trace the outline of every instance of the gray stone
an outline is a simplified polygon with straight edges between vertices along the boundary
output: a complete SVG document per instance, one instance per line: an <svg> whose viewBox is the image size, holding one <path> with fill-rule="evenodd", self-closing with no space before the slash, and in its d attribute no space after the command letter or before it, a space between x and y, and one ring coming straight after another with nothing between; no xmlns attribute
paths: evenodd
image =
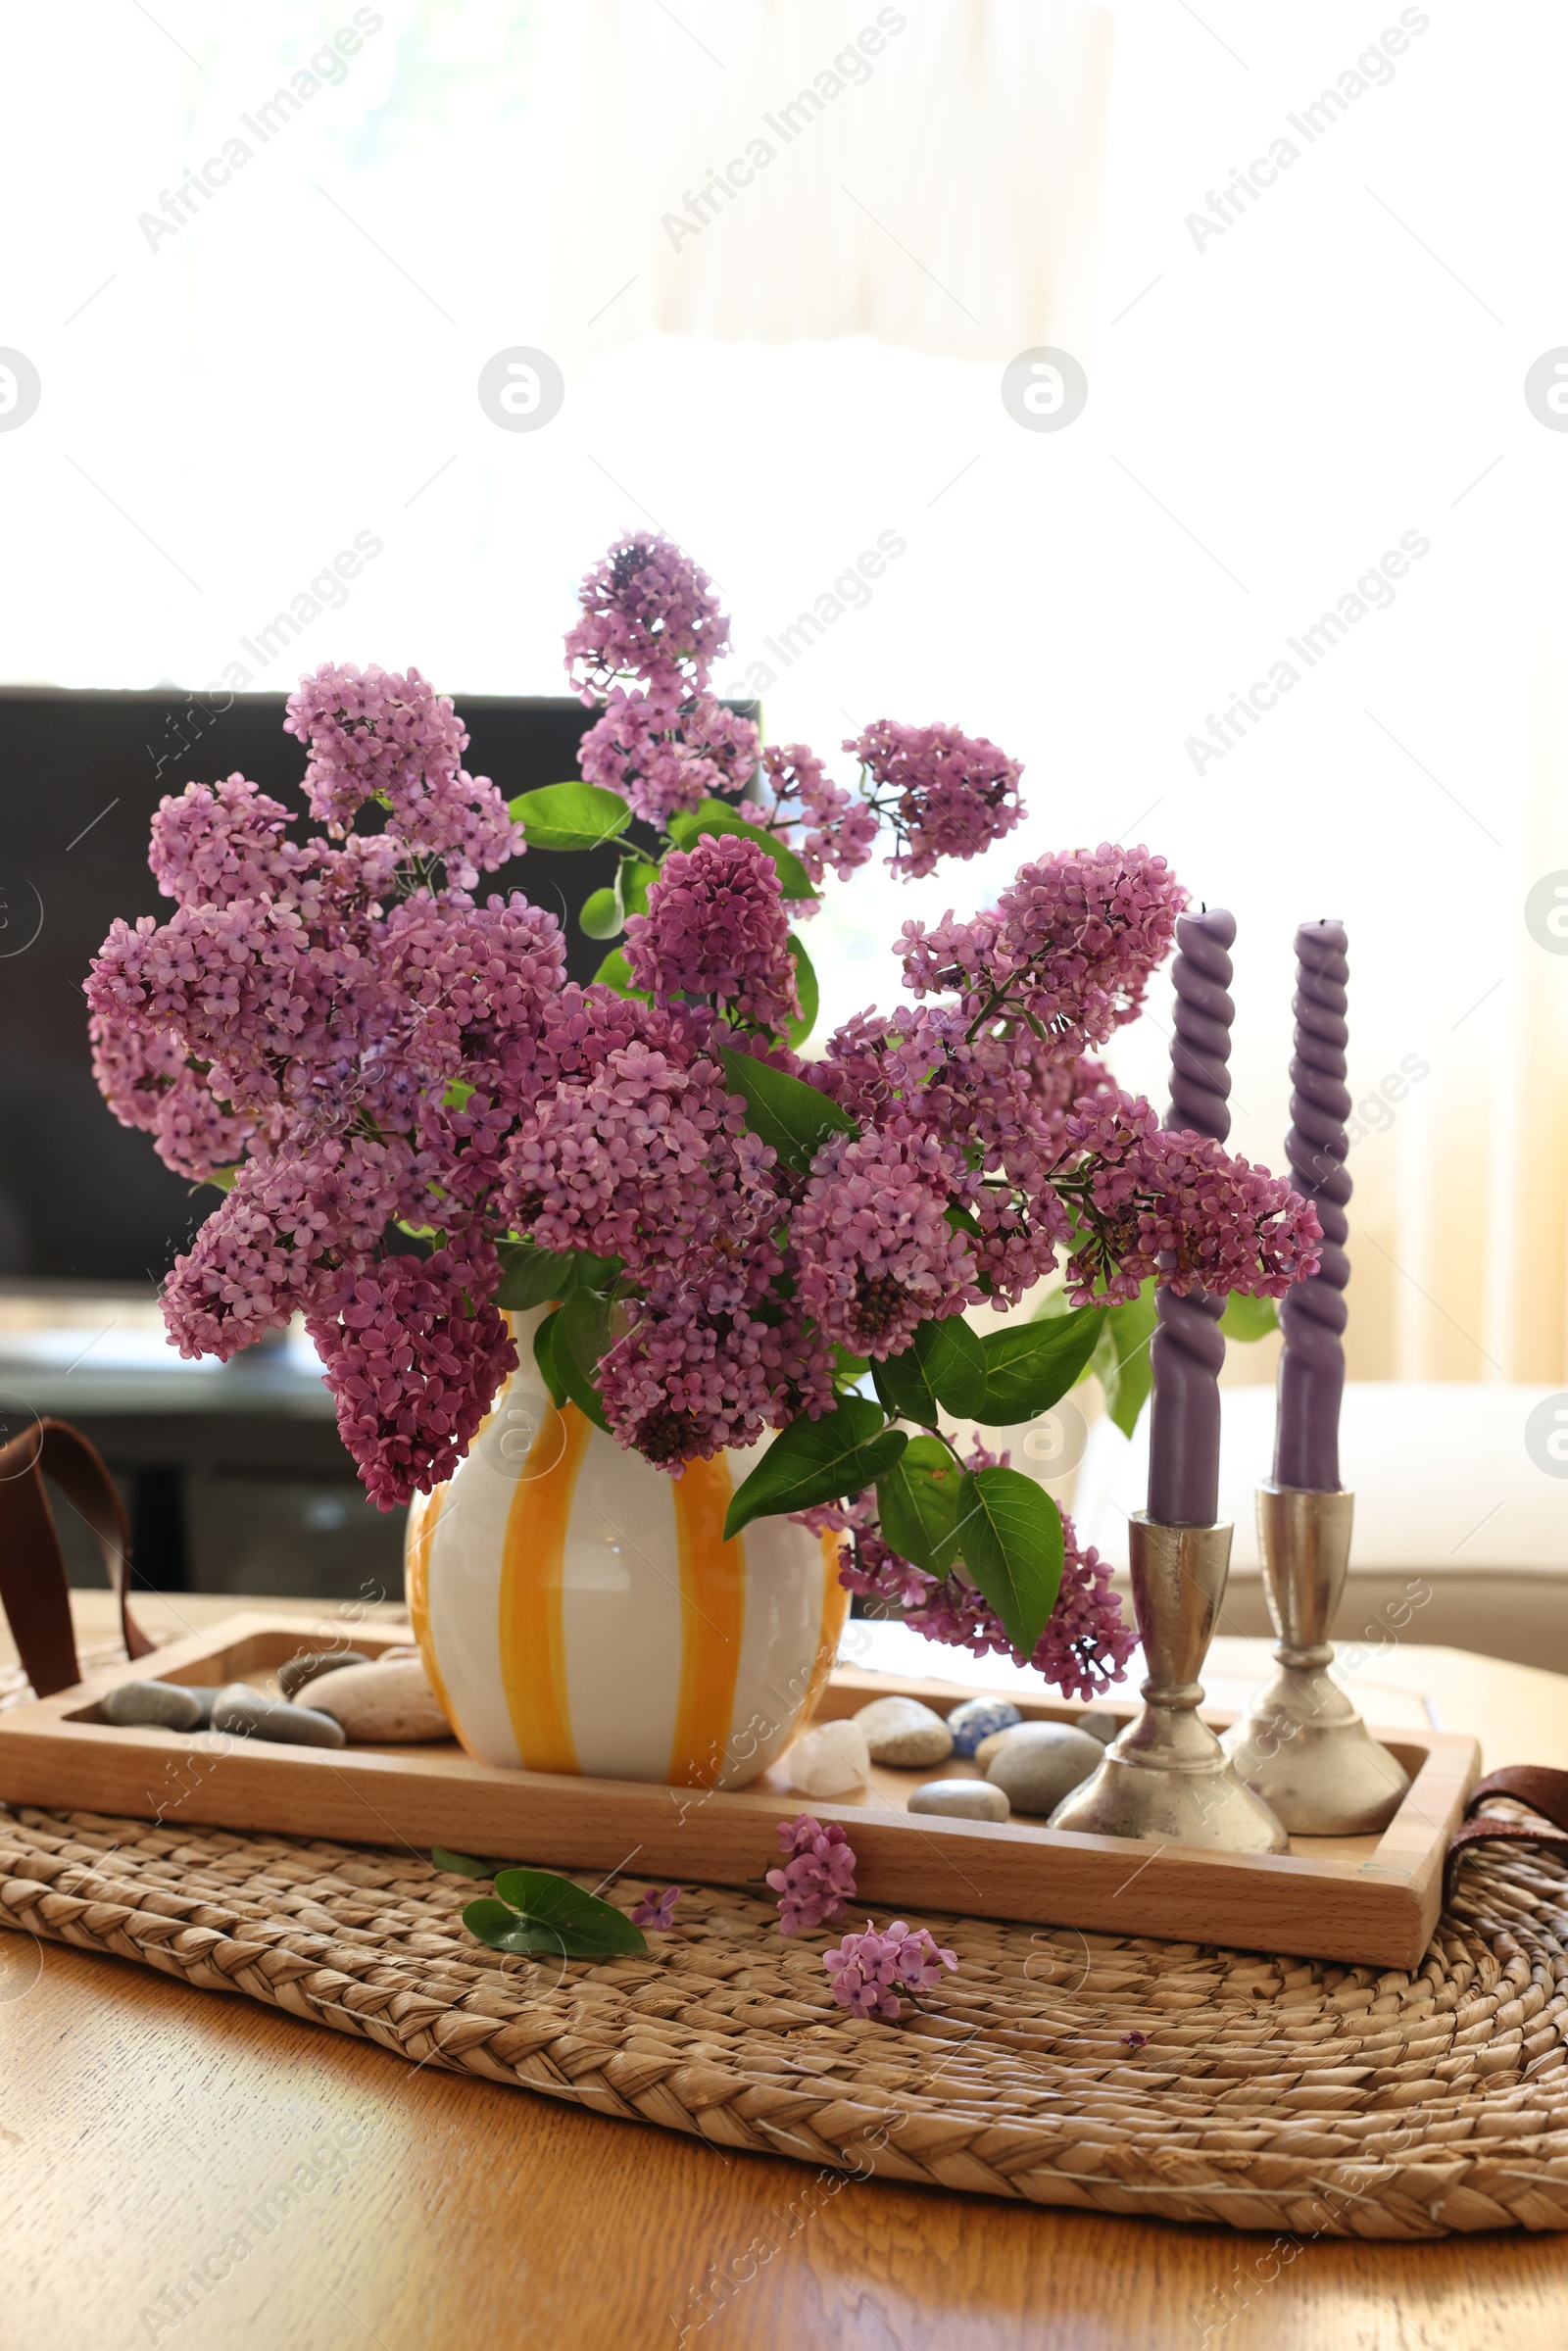
<svg viewBox="0 0 1568 2351"><path fill-rule="evenodd" d="M213 1705L220 1693L220 1686L208 1686L182 1685L199 1703L200 1713L196 1729L210 1729Z"/></svg>
<svg viewBox="0 0 1568 2351"><path fill-rule="evenodd" d="M1066 1794L1088 1778L1103 1759L1104 1749L1098 1739L1067 1724L1034 1721L1019 1726L1002 1739L987 1765L987 1782L1004 1791L1015 1811L1048 1817Z"/></svg>
<svg viewBox="0 0 1568 2351"><path fill-rule="evenodd" d="M339 1748L347 1743L342 1726L325 1712L270 1698L266 1693L243 1683L232 1683L220 1690L212 1708L212 1730L231 1736L255 1738L271 1742Z"/></svg>
<svg viewBox="0 0 1568 2351"><path fill-rule="evenodd" d="M1021 1719L1019 1709L1006 1698L976 1697L961 1702L951 1711L948 1721L956 1751L965 1757L972 1757L982 1739L997 1731L1017 1724Z"/></svg>
<svg viewBox="0 0 1568 2351"><path fill-rule="evenodd" d="M1107 1746L1119 1734L1124 1725L1123 1718L1106 1709L1091 1709L1079 1716L1075 1726Z"/></svg>
<svg viewBox="0 0 1568 2351"><path fill-rule="evenodd" d="M199 1726L203 1709L194 1693L180 1686L156 1680L130 1680L121 1684L103 1697L99 1708L105 1721L117 1727L159 1727L186 1732Z"/></svg>
<svg viewBox="0 0 1568 2351"><path fill-rule="evenodd" d="M283 1699L293 1701L305 1684L335 1670L372 1662L367 1654L351 1648L340 1651L309 1652L289 1659L277 1669L277 1681Z"/></svg>
<svg viewBox="0 0 1568 2351"><path fill-rule="evenodd" d="M943 1719L920 1701L900 1693L874 1699L858 1710L854 1718L864 1734L872 1763L906 1767L929 1766L946 1760L953 1750L953 1736Z"/></svg>
<svg viewBox="0 0 1568 2351"><path fill-rule="evenodd" d="M960 1777L926 1783L912 1791L906 1806L908 1812L1003 1823L1009 1817L1010 1803L1004 1791L987 1782Z"/></svg>

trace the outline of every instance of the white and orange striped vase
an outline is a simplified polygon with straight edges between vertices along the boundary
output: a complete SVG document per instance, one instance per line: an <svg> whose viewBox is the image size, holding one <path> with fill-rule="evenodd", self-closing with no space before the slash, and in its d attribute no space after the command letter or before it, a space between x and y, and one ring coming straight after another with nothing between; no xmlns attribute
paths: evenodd
<svg viewBox="0 0 1568 2351"><path fill-rule="evenodd" d="M838 1539L817 1537L780 1517L762 1518L726 1543L721 1532L730 1496L762 1449L692 1462L676 1481L596 1429L574 1405L555 1408L535 1365L531 1341L541 1310L511 1317L520 1362L450 1481L415 1500L407 1522L407 1591L414 1628L433 1686L466 1750L483 1764L702 1788L741 1788L764 1770L814 1707L834 1657L850 1600L837 1579Z"/></svg>

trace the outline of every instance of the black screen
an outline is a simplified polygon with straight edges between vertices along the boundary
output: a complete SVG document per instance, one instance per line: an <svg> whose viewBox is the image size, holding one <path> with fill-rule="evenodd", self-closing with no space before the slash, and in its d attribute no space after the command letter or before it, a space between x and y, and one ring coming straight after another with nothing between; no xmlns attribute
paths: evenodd
<svg viewBox="0 0 1568 2351"><path fill-rule="evenodd" d="M81 983L115 916L172 913L147 868L149 821L162 796L239 771L302 814L305 746L282 730L283 695L236 695L221 712L183 691L93 692L13 688L0 691L0 1276L158 1282L217 1199L209 1187L192 1188L162 1165L147 1136L119 1126L92 1081ZM576 700L453 696L471 740L465 761L470 773L490 776L507 796L575 776L578 741L593 715ZM534 853L480 880L480 896L515 888L559 914L612 877L615 850L569 857ZM568 926L570 976L589 979L607 949Z"/></svg>

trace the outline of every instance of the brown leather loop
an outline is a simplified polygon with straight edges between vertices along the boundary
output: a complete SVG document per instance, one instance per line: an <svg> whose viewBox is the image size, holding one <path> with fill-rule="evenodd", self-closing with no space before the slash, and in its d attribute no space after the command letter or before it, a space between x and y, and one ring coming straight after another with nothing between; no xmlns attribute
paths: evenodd
<svg viewBox="0 0 1568 2351"><path fill-rule="evenodd" d="M1445 1904L1453 1899L1459 1864L1467 1852L1490 1843L1526 1843L1568 1855L1568 1772L1547 1767L1521 1765L1501 1768L1479 1781L1466 1805L1467 1820L1450 1837L1445 1865ZM1509 1797L1540 1817L1535 1821L1493 1816L1474 1818L1481 1804L1497 1796Z"/></svg>
<svg viewBox="0 0 1568 2351"><path fill-rule="evenodd" d="M1518 1765L1498 1769L1478 1782L1466 1804L1466 1819L1473 1817L1486 1800L1503 1795L1523 1804L1559 1830L1568 1831L1568 1772L1548 1767Z"/></svg>
<svg viewBox="0 0 1568 2351"><path fill-rule="evenodd" d="M127 1655L139 1658L153 1648L128 1610L130 1532L119 1493L104 1461L90 1442L70 1423L46 1418L0 1448L0 1594L23 1667L38 1696L75 1685L79 1677L65 1563L45 1482L51 1480L98 1540L111 1589L118 1594Z"/></svg>

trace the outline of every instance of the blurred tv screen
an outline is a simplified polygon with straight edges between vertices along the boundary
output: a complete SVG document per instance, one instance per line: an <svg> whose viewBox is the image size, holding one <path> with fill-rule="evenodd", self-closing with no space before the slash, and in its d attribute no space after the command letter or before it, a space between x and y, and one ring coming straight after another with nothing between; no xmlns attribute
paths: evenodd
<svg viewBox="0 0 1568 2351"><path fill-rule="evenodd" d="M239 771L303 815L304 745L282 730L283 694L205 698L178 690L132 692L0 688L0 760L5 814L0 843L0 1276L156 1284L219 1198L209 1187L192 1187L163 1166L146 1135L121 1127L102 1102L92 1077L82 981L115 916L172 915L147 866L150 819L163 796ZM578 742L593 713L570 699L453 695L469 734L468 772L491 777L508 797L576 775ZM481 879L478 896L517 889L564 917L590 888L612 879L614 849L570 857L533 853ZM608 950L568 925L569 974L588 980Z"/></svg>

